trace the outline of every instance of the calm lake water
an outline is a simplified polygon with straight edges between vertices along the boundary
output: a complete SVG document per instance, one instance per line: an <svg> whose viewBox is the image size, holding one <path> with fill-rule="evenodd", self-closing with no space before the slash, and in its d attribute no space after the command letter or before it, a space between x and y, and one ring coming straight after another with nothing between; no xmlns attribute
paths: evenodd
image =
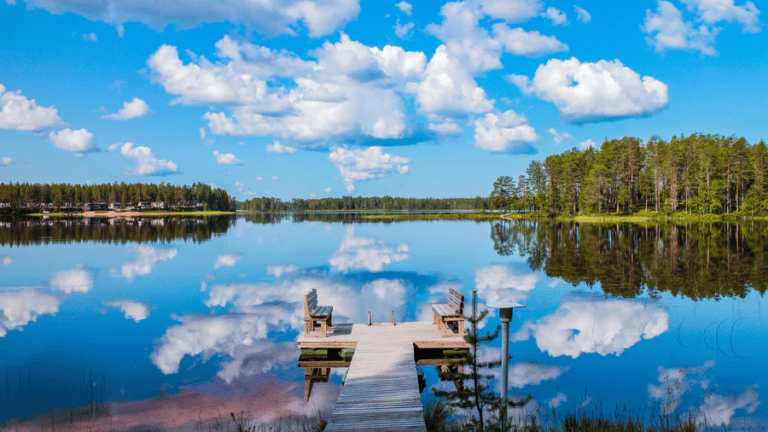
<svg viewBox="0 0 768 432"><path fill-rule="evenodd" d="M194 430L214 419L245 411L258 421L331 412L345 371L335 368L328 383L315 384L309 403L304 401L304 370L296 367L299 353L295 342L303 327L303 294L316 287L320 304L334 305L334 323L365 323L370 310L374 321L388 322L394 310L398 321L432 320L431 303L443 303L449 286L461 290L469 303L472 290L477 290L481 305L505 296L528 306L516 311L511 326L510 394L533 399L515 414L591 411L688 414L712 426L768 427L768 404L761 403L768 385L768 306L763 295L768 284L768 225L758 223L669 225L588 225L517 222L432 221L368 222L352 216L253 215L200 219L181 219L0 222L0 425L50 424L75 407L75 423L95 403L100 404L98 427L126 430L142 425L156 425L165 430ZM421 396L426 401L433 385L452 390L453 385L439 380L434 367L423 367L428 387ZM500 338L482 350L483 357L500 356ZM500 321L493 312L484 328L494 330Z"/></svg>

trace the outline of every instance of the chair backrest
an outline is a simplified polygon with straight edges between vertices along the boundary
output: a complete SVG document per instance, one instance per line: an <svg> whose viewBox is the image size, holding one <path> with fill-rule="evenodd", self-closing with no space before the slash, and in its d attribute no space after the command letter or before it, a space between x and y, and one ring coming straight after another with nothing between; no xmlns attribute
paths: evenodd
<svg viewBox="0 0 768 432"><path fill-rule="evenodd" d="M462 314L463 316L464 310L464 298L463 294L452 288L449 288L448 297L448 304L456 310L458 314Z"/></svg>
<svg viewBox="0 0 768 432"><path fill-rule="evenodd" d="M313 310L317 307L317 296L316 289L312 289L309 293L305 295L305 300L304 304L305 308L305 316L309 316Z"/></svg>

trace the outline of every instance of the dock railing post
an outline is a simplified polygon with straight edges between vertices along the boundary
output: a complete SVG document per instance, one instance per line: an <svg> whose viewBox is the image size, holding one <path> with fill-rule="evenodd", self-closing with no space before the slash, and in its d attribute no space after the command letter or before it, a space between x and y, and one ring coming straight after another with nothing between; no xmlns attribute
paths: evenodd
<svg viewBox="0 0 768 432"><path fill-rule="evenodd" d="M396 325L395 315L395 311L393 309L392 314L392 321L393 325Z"/></svg>
<svg viewBox="0 0 768 432"><path fill-rule="evenodd" d="M368 326L371 326L372 324L371 317L371 313L372 312L368 311Z"/></svg>

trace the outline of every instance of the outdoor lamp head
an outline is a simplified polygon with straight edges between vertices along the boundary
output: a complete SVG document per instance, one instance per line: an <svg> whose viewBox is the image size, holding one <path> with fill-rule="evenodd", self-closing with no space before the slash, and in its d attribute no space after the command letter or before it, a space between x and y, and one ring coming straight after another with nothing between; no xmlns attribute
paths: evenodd
<svg viewBox="0 0 768 432"><path fill-rule="evenodd" d="M499 309L499 316L502 322L510 322L513 315L513 309L519 307L526 307L526 306L512 301L508 299L502 299L489 303L488 302L488 306Z"/></svg>

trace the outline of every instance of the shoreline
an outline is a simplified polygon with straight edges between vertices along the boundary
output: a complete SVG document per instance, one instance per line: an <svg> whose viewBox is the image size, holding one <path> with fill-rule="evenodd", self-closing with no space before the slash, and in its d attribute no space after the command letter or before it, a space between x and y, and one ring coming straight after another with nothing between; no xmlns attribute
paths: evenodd
<svg viewBox="0 0 768 432"><path fill-rule="evenodd" d="M34 213L23 215L31 217L68 217L91 218L112 218L116 219L125 218L148 217L177 216L198 216L221 215L232 215L236 214L235 212L213 211L196 211L182 212L166 211L150 212L128 211L116 212L118 211L87 211L89 212L71 213L52 213L48 214L40 213Z"/></svg>

